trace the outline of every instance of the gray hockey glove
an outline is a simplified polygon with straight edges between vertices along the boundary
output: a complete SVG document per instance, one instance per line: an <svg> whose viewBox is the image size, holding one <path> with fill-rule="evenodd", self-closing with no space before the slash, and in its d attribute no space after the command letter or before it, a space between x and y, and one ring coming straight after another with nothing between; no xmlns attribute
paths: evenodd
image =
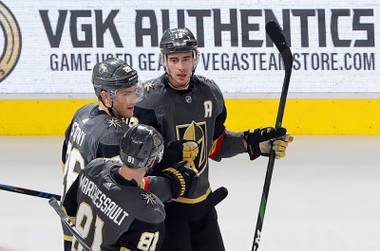
<svg viewBox="0 0 380 251"><path fill-rule="evenodd" d="M244 132L244 138L247 144L247 151L249 155L251 160L257 159L260 155L266 156L270 155L271 150L274 150L275 152L276 159L283 158L285 154L286 149L289 143L293 141L293 136L286 134L286 129L281 127L277 129L271 127L264 128L252 129Z"/></svg>
<svg viewBox="0 0 380 251"><path fill-rule="evenodd" d="M189 168L187 163L185 161L178 163L177 163L163 170L161 176L165 177L169 179L171 183L171 187L173 198L179 198L177 197L183 196L187 194L191 188L192 180L192 178L195 174L195 172Z"/></svg>

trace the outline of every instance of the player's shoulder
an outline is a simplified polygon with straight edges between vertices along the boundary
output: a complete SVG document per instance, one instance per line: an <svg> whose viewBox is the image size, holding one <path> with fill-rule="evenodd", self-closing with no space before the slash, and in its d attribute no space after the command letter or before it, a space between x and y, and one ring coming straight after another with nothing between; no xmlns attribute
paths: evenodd
<svg viewBox="0 0 380 251"><path fill-rule="evenodd" d="M130 211L136 219L142 222L153 224L158 224L163 222L165 218L165 213L164 206L161 200L157 196L150 192L142 189L138 187L127 187L128 193L124 193L130 197L126 200L127 202L127 206Z"/></svg>
<svg viewBox="0 0 380 251"><path fill-rule="evenodd" d="M194 80L199 82L203 84L210 85L216 85L215 81L205 76L201 75L194 74L193 77Z"/></svg>
<svg viewBox="0 0 380 251"><path fill-rule="evenodd" d="M116 117L110 115L102 111L97 110L93 112L92 116L83 124L84 129L90 137L94 143L100 142L105 145L112 145L119 144L121 136L124 134L129 127L127 125L124 121Z"/></svg>
<svg viewBox="0 0 380 251"><path fill-rule="evenodd" d="M150 95L148 96L155 95L159 95L163 92L165 91L165 83L166 79L165 74L156 78L147 80L143 83L144 93L146 95Z"/></svg>
<svg viewBox="0 0 380 251"><path fill-rule="evenodd" d="M193 78L194 84L196 84L200 88L206 90L208 90L212 96L213 96L218 100L223 103L223 99L224 100L222 92L217 84L211 79L204 76L198 75L194 75Z"/></svg>
<svg viewBox="0 0 380 251"><path fill-rule="evenodd" d="M155 105L158 104L162 103L163 99L165 99L165 98L167 91L165 85L166 78L165 75L161 75L160 77L153 79L148 80L143 83L143 87L144 91L143 98L137 105L137 106L145 108L156 109Z"/></svg>
<svg viewBox="0 0 380 251"><path fill-rule="evenodd" d="M91 111L98 105L95 103L90 103L81 107L76 111L74 116L74 120L85 120L90 118L91 116Z"/></svg>
<svg viewBox="0 0 380 251"><path fill-rule="evenodd" d="M111 168L116 165L118 166L122 166L121 165L120 161L108 158L96 158L91 161L88 164L83 170L84 174L90 176L96 176L100 174L101 172L105 172Z"/></svg>
<svg viewBox="0 0 380 251"><path fill-rule="evenodd" d="M77 122L82 129L87 132L92 133L99 131L103 133L111 132L120 130L124 130L125 124L122 120L110 115L104 111L99 109L99 105L95 103L91 103L84 106L79 109L76 113L74 118L74 122Z"/></svg>
<svg viewBox="0 0 380 251"><path fill-rule="evenodd" d="M193 75L193 80L196 84L200 84L202 88L209 88L214 91L221 92L219 87L218 86L215 82L215 81L211 79L201 75Z"/></svg>
<svg viewBox="0 0 380 251"><path fill-rule="evenodd" d="M129 127L128 126L125 122L120 119L111 116L107 116L102 119L99 123L102 123L102 126L100 130L99 141L100 142L105 145L118 145L120 142L121 138L126 131L127 131Z"/></svg>

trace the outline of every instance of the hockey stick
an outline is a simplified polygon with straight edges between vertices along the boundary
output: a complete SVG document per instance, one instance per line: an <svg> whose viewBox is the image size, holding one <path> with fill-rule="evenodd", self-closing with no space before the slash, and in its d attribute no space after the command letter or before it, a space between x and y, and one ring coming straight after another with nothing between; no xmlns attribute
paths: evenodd
<svg viewBox="0 0 380 251"><path fill-rule="evenodd" d="M285 106L289 85L292 69L293 61L293 57L290 49L286 42L285 38L280 27L273 21L271 21L266 24L266 31L269 36L272 40L276 46L280 53L284 64L285 69L285 73L279 105L276 119L275 128L280 128L282 125L282 121L284 113ZM266 207L272 176L275 159L275 155L274 151L272 151L269 158L266 175L261 198L258 217L257 216L256 228L252 247L252 251L256 251L258 250L261 237L261 234Z"/></svg>
<svg viewBox="0 0 380 251"><path fill-rule="evenodd" d="M36 190L29 189L25 188L8 185L2 184L0 184L0 189L2 190L19 193L28 195L33 196L39 197L47 199L54 198L58 200L62 199L61 198L61 196L56 194L53 194Z"/></svg>
<svg viewBox="0 0 380 251"><path fill-rule="evenodd" d="M53 208L60 218L62 222L65 226L70 232L77 240L83 248L87 251L92 251L92 249L88 246L86 242L83 238L79 232L76 228L74 224L72 223L62 207L55 198L51 198L49 201L49 205Z"/></svg>

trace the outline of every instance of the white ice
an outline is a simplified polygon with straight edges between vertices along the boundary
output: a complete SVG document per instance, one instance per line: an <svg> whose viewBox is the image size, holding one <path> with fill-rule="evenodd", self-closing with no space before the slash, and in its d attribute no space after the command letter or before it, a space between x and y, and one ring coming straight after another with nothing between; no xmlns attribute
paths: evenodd
<svg viewBox="0 0 380 251"><path fill-rule="evenodd" d="M380 251L380 136L354 137L333 136L311 137L299 136L289 148L286 159L276 161L267 207L259 250L267 251ZM251 163L246 154L219 162L211 162L210 175L213 188L223 185L229 189L229 197L217 206L220 224L226 248L230 251L242 251L251 249L267 162L265 157ZM62 234L59 218L44 199L4 191L0 191L0 251L43 251L62 250ZM61 193L62 174L60 170L61 137L0 137L0 183L23 187L55 193Z"/></svg>

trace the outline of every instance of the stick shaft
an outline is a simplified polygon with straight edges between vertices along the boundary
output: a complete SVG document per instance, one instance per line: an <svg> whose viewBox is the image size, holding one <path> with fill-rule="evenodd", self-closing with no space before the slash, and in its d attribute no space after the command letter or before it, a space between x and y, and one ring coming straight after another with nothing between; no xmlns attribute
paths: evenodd
<svg viewBox="0 0 380 251"><path fill-rule="evenodd" d="M52 198L49 201L49 205L53 208L60 218L62 222L85 250L88 251L92 251L91 247L89 246L88 245L85 240L81 235L64 211L62 207L56 199Z"/></svg>
<svg viewBox="0 0 380 251"><path fill-rule="evenodd" d="M286 44L285 40L282 34L275 34L275 37L280 38L281 42L277 41L274 41L277 47L280 51L285 68L285 73L278 110L275 124L275 128L280 128L282 125L282 123L285 107L290 80L292 70L293 60L292 54L290 48ZM266 208L272 177L275 160L275 155L274 151L272 151L269 158L267 168L260 204L259 211L256 223L256 228L254 234L254 238L252 247L252 251L257 251L259 247L261 236L262 229ZM276 31L282 33L280 29ZM274 32L272 29L272 34Z"/></svg>
<svg viewBox="0 0 380 251"><path fill-rule="evenodd" d="M59 195L41 191L29 189L21 187L3 184L0 184L0 189L3 190L11 192L13 192L28 195L38 197L47 199L54 198L58 200L62 199L61 198L61 196Z"/></svg>

